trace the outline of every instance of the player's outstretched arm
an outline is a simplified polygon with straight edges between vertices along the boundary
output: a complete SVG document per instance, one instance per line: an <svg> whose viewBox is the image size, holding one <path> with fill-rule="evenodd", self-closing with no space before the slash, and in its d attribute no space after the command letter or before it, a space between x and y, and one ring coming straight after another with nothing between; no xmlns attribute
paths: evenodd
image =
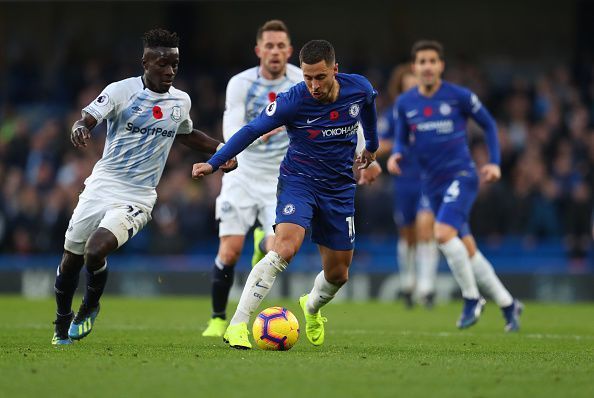
<svg viewBox="0 0 594 398"><path fill-rule="evenodd" d="M193 129L190 134L181 134L176 136L176 140L192 149L205 153L213 154L224 145L224 144L212 138L205 133L199 130ZM237 159L234 157L226 162L219 168L225 173L236 169L238 165Z"/></svg>
<svg viewBox="0 0 594 398"><path fill-rule="evenodd" d="M87 145L86 141L90 139L90 132L97 124L97 120L91 115L83 110L83 115L81 119L77 120L73 125L71 129L71 133L70 138L72 143L75 148L86 147Z"/></svg>
<svg viewBox="0 0 594 398"><path fill-rule="evenodd" d="M222 143L212 138L205 133L194 128L190 134L180 134L175 136L175 141L179 142L190 148L200 152L210 154L214 154Z"/></svg>

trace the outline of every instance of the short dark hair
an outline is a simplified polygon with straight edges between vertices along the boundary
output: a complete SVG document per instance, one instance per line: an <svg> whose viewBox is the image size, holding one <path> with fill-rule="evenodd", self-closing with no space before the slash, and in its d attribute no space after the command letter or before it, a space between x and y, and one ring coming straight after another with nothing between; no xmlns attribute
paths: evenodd
<svg viewBox="0 0 594 398"><path fill-rule="evenodd" d="M179 38L177 33L168 31L168 30L160 28L156 28L148 31L144 33L143 38L143 42L144 48L152 48L161 47L174 48L179 46Z"/></svg>
<svg viewBox="0 0 594 398"><path fill-rule="evenodd" d="M411 58L413 62L416 60L416 56L419 51L428 50L432 50L436 51L440 59L444 61L444 49L443 45L439 42L435 40L419 40L413 44L411 51Z"/></svg>
<svg viewBox="0 0 594 398"><path fill-rule="evenodd" d="M316 64L323 60L328 65L335 64L335 52L333 47L331 43L325 40L311 40L304 45L301 50L299 56L300 63L304 63L310 65Z"/></svg>
<svg viewBox="0 0 594 398"><path fill-rule="evenodd" d="M266 22L261 26L259 28L256 35L256 42L262 39L264 32L269 31L285 32L290 42L290 37L288 29L285 23L281 20L273 19L275 20L270 20Z"/></svg>

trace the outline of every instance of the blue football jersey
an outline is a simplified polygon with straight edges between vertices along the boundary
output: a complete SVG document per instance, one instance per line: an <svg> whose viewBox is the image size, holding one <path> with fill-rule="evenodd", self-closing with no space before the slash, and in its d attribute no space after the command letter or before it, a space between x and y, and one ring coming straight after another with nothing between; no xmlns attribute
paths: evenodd
<svg viewBox="0 0 594 398"><path fill-rule="evenodd" d="M404 180L410 180L416 184L418 183L421 177L421 170L415 153L409 150L409 148L404 148L405 153L402 160L399 164L402 173L394 177L401 182ZM381 141L382 140L392 141L393 146L397 144L395 142L396 132L396 125L397 111L395 105L385 110L378 119L378 135Z"/></svg>
<svg viewBox="0 0 594 398"><path fill-rule="evenodd" d="M290 142L286 155L280 166L280 179L305 179L319 186L331 188L354 184L352 169L357 139L357 131L360 123L363 128L367 149L373 153L378 149L377 122L375 103L376 92L367 79L360 75L339 73L336 78L340 86L338 98L333 103L325 104L312 97L303 81L280 95L264 109L261 114L237 132L208 162L215 170L226 161L234 157L260 136L280 126L286 127Z"/></svg>
<svg viewBox="0 0 594 398"><path fill-rule="evenodd" d="M476 174L475 166L471 156L467 140L467 121L470 116L484 129L490 157L490 163L499 164L500 158L496 124L494 120L475 94L465 88L443 81L437 92L431 97L423 96L416 87L401 95L395 105L397 114L396 125L397 140L393 152L405 155L408 147L416 154L424 175L427 179L426 187L429 192L440 189L459 173L464 172Z"/></svg>

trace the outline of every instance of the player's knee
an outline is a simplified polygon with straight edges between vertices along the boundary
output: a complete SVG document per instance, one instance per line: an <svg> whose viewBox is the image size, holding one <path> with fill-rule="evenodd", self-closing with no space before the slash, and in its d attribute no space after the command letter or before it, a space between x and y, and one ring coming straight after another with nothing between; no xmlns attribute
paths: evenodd
<svg viewBox="0 0 594 398"><path fill-rule="evenodd" d="M453 238L457 236L457 230L449 225L443 224L435 224L434 232L435 238L439 244L443 244L447 242Z"/></svg>
<svg viewBox="0 0 594 398"><path fill-rule="evenodd" d="M104 265L106 257L108 253L104 245L96 244L87 244L85 251L84 257L85 263L90 271L95 271L99 269Z"/></svg>
<svg viewBox="0 0 594 398"><path fill-rule="evenodd" d="M233 266L238 262L241 252L238 250L233 249L229 248L224 248L226 249L221 248L219 251L218 255L218 259L226 266Z"/></svg>
<svg viewBox="0 0 594 398"><path fill-rule="evenodd" d="M347 283L349 278L348 272L348 268L344 268L342 269L337 269L324 273L324 276L328 282L336 286L341 286Z"/></svg>
<svg viewBox="0 0 594 398"><path fill-rule="evenodd" d="M81 269L84 264L84 256L78 254L72 253L66 250L65 249L60 265L60 272L65 274L76 273L80 272Z"/></svg>

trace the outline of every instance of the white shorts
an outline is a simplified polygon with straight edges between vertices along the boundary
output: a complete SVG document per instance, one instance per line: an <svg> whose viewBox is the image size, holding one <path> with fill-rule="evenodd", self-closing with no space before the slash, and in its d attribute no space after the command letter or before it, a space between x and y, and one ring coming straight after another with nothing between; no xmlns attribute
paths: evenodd
<svg viewBox="0 0 594 398"><path fill-rule="evenodd" d="M83 191L71 218L65 236L64 249L78 255L83 255L86 243L92 233L100 227L108 230L114 234L118 242L118 247L122 246L125 242L137 234L151 219L151 209L133 202L128 203L114 202L94 196L91 192Z"/></svg>
<svg viewBox="0 0 594 398"><path fill-rule="evenodd" d="M258 219L267 236L274 235L273 226L275 221L276 203L276 195L277 177L257 180L247 178L241 175L235 175L231 173L224 176L221 192L216 201L216 218L219 222L219 237L233 235L245 235Z"/></svg>

